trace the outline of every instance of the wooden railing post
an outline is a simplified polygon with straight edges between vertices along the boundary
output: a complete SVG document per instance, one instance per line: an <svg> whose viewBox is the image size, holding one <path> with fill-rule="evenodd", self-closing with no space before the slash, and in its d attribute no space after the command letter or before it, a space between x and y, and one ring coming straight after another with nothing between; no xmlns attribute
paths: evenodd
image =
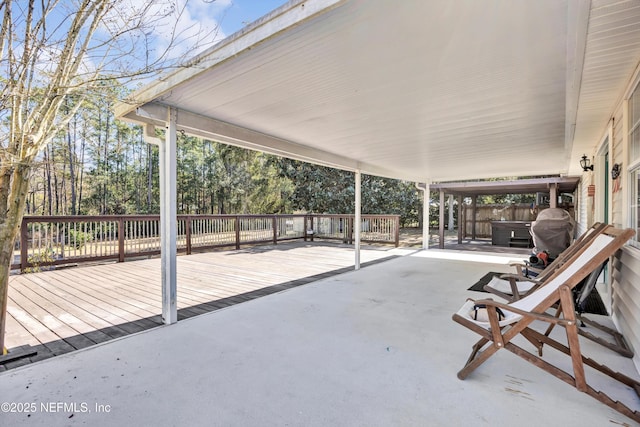
<svg viewBox="0 0 640 427"><path fill-rule="evenodd" d="M349 215L347 222L348 242L349 244L353 244L354 221L354 218L350 216Z"/></svg>
<svg viewBox="0 0 640 427"><path fill-rule="evenodd" d="M395 217L395 242L394 240L395 247L398 247L399 246L399 242L400 224L400 217L401 216L397 215Z"/></svg>
<svg viewBox="0 0 640 427"><path fill-rule="evenodd" d="M315 241L314 240L314 237L316 233L315 231L314 222L314 216L313 214L310 218L310 223L311 221L310 228L312 231L311 238L311 242ZM306 234L306 231L305 232Z"/></svg>
<svg viewBox="0 0 640 427"><path fill-rule="evenodd" d="M235 221L234 225L235 229L235 246L236 250L240 250L240 220L239 216L235 215Z"/></svg>
<svg viewBox="0 0 640 427"><path fill-rule="evenodd" d="M305 215L303 218L303 236L305 243L307 240L308 220L308 219L309 218Z"/></svg>
<svg viewBox="0 0 640 427"><path fill-rule="evenodd" d="M125 235L124 218L120 217L118 220L118 262L125 262Z"/></svg>
<svg viewBox="0 0 640 427"><path fill-rule="evenodd" d="M273 243L276 244L277 244L278 232L277 221L277 217L275 214L272 219L273 238Z"/></svg>
<svg viewBox="0 0 640 427"><path fill-rule="evenodd" d="M27 219L23 217L21 222L20 237L20 270L23 274L28 265L28 238Z"/></svg>
<svg viewBox="0 0 640 427"><path fill-rule="evenodd" d="M192 227L192 219L190 215L187 215L184 220L185 220L185 224L186 246L186 254L190 256L192 249L191 235Z"/></svg>

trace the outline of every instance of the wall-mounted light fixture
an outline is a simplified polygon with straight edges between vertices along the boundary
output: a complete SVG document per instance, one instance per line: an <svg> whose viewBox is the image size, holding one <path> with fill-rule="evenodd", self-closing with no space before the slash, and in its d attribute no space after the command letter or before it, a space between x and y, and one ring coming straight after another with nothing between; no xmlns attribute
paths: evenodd
<svg viewBox="0 0 640 427"><path fill-rule="evenodd" d="M594 166L590 164L590 160L588 159L586 155L583 155L580 161L580 164L582 168L585 172L589 170L593 171L594 170Z"/></svg>

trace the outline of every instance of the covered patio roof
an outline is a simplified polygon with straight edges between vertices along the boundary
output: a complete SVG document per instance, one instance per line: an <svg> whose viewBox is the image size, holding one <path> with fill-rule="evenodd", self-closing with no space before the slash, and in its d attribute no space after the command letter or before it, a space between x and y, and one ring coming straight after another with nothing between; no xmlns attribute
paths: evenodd
<svg viewBox="0 0 640 427"><path fill-rule="evenodd" d="M136 92L129 101L118 106L116 115L125 120L165 127L170 108L176 112L176 128L194 135L303 160L369 174L426 182L505 176L575 175L581 172L577 161L583 153L590 153L607 128L613 106L620 99L640 59L640 5L634 0L544 0L519 2L451 0L434 0L427 2L397 2L342 0L293 0L195 58L191 64Z"/></svg>
<svg viewBox="0 0 640 427"><path fill-rule="evenodd" d="M134 93L128 101L115 106L118 118L144 124L147 141L160 145L161 216L163 267L163 318L166 324L176 322L176 148L178 131L235 145L355 172L355 223L360 223L362 173L426 183L505 176L578 175L581 171L578 162L582 153L591 153L609 127L611 112L636 71L640 56L640 5L634 0L548 0L508 2L497 0L434 0L427 2L407 2L342 0L293 0L194 58L191 62ZM355 269L359 268L360 227L355 227ZM165 140L156 137L155 126L167 128Z"/></svg>

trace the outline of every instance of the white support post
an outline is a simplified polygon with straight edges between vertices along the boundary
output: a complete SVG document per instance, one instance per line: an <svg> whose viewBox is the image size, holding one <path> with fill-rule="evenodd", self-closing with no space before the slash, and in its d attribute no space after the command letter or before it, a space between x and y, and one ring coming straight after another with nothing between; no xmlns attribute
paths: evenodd
<svg viewBox="0 0 640 427"><path fill-rule="evenodd" d="M429 239L430 235L429 230L429 207L430 189L429 182L426 182L423 192L423 249L429 249Z"/></svg>
<svg viewBox="0 0 640 427"><path fill-rule="evenodd" d="M559 184L555 183L550 185L549 190L550 188L550 208L557 208L558 194L558 185Z"/></svg>
<svg viewBox="0 0 640 427"><path fill-rule="evenodd" d="M444 190L440 189L439 194L439 227L438 236L439 234L438 247L442 250L445 246L445 229L444 225L445 219L445 195Z"/></svg>
<svg viewBox="0 0 640 427"><path fill-rule="evenodd" d="M355 270L360 270L360 243L362 223L361 222L361 173L359 169L355 171L355 208L354 223L355 245Z"/></svg>
<svg viewBox="0 0 640 427"><path fill-rule="evenodd" d="M451 231L454 229L454 195L450 194L448 198L448 230Z"/></svg>
<svg viewBox="0 0 640 427"><path fill-rule="evenodd" d="M160 146L160 209L162 288L162 319L165 324L171 324L177 322L177 252L176 248L177 226L177 193L176 186L177 164L176 157L177 151L176 147L177 143L177 112L175 108L168 108L168 124L166 136Z"/></svg>
<svg viewBox="0 0 640 427"><path fill-rule="evenodd" d="M421 183L415 182L415 188L422 192L423 196L423 218L422 223L423 227L422 244L422 249L429 249L429 183L425 182L423 186Z"/></svg>

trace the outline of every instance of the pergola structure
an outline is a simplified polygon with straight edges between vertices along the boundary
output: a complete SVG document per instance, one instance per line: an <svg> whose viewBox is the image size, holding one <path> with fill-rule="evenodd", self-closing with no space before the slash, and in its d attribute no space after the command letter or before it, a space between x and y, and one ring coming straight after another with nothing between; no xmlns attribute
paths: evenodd
<svg viewBox="0 0 640 427"><path fill-rule="evenodd" d="M360 173L421 182L425 191L434 182L509 176L579 175L579 158L589 152L608 124L611 110L633 73L640 53L637 30L628 21L637 22L634 2L567 0L546 0L507 2L496 0L366 1L352 0L293 0L194 58L189 64L146 86L115 108L118 118L145 125L148 141L161 145L161 206L163 246L163 316L166 323L176 322L175 292L176 132L182 133L355 172L356 181L356 224L360 213ZM622 49L605 49L612 37ZM167 129L165 138L156 138L155 128ZM360 243L356 226L356 250Z"/></svg>
<svg viewBox="0 0 640 427"><path fill-rule="evenodd" d="M456 182L431 184L430 189L439 192L439 247L444 249L445 199L445 193L458 198L458 206L462 206L463 199L471 196L472 216L472 238L475 238L475 217L476 205L478 196L487 195L520 194L549 193L550 208L556 208L558 196L563 193L574 194L580 181L580 177L552 177L547 178L495 181ZM461 209L458 209L458 244L462 243Z"/></svg>

